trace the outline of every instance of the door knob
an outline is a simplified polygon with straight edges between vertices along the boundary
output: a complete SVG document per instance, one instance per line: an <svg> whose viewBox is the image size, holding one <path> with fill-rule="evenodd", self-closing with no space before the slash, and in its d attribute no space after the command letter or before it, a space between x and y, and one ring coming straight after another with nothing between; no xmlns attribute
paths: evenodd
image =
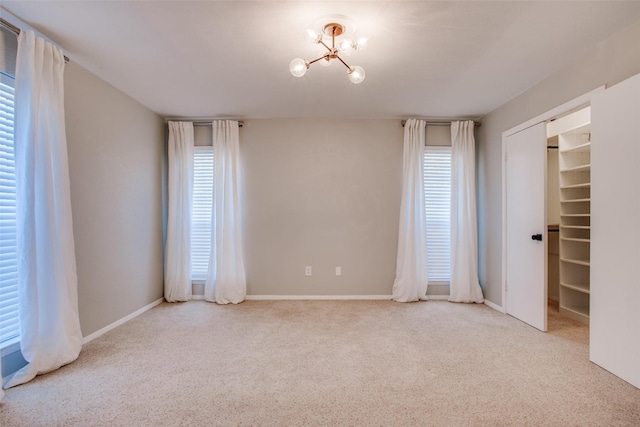
<svg viewBox="0 0 640 427"><path fill-rule="evenodd" d="M535 234L531 236L532 240L541 241L542 241L542 234Z"/></svg>

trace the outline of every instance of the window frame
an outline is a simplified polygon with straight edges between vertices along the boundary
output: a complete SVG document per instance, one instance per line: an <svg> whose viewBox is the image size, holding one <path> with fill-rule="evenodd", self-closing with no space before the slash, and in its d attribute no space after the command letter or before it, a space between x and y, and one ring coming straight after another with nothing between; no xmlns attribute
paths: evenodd
<svg viewBox="0 0 640 427"><path fill-rule="evenodd" d="M443 145L426 145L424 148L424 157L423 172L425 199L425 225L427 229L427 256L429 260L427 271L428 277L428 283L431 285L449 285L451 276L451 216L450 212L451 202L451 157L452 147ZM444 250L448 257L448 274L442 277L442 267L434 268L433 264L433 246L434 238L431 232L433 226L430 227L429 212L429 189L427 186L427 177L429 163L427 157L432 153L446 153L448 160L448 196L446 201L440 200L438 209L441 210L446 206L446 215L440 215L446 218L446 227L439 227L447 231L448 242ZM438 271L435 275L431 277L432 271ZM442 180L442 175L437 178ZM444 219L439 220L444 222Z"/></svg>
<svg viewBox="0 0 640 427"><path fill-rule="evenodd" d="M212 145L205 146L194 146L194 175L191 222L191 264L190 268L191 280L193 284L201 284L205 282L207 273L206 268L202 269L205 257L207 259L206 263L208 266L208 260L213 248L209 245L209 253L205 256L201 251L194 257L194 247L202 246L203 241L206 237L211 235L211 212L213 199L214 165L215 159ZM210 172L211 182L206 184L203 188L201 180L207 177L197 173L198 157L204 157L204 155L210 153L211 167ZM194 246L194 231L198 229L193 225L196 221L204 223L205 230L203 235L198 234L200 245ZM202 268L194 274L194 260L201 260L195 262ZM200 207L196 196L201 196L202 202ZM204 210L209 209L209 215L207 218ZM209 192L210 198L204 199L206 196L205 192ZM207 240L211 243L210 236Z"/></svg>
<svg viewBox="0 0 640 427"><path fill-rule="evenodd" d="M3 179L0 174L0 183L6 180L10 182L12 181L14 198L13 204L9 203L5 206L3 215L7 215L11 216L11 209L13 212L13 224L4 225L8 228L12 228L16 231L17 223L16 225L17 216L15 200L16 183L15 168L15 112L14 108L15 94L15 77L0 69L0 83L3 86L2 91L3 95L0 104L3 108L0 112L0 137L12 146L12 153L2 156L6 160L11 157L10 161L4 163L5 175L7 170L13 169L13 175ZM11 285L17 288L10 292L11 298L8 300L3 297L3 303L11 304L15 302L15 309L8 310L6 314L11 314L14 320L14 324L11 329L14 335L9 338L0 341L0 357L14 352L20 348L20 328L19 313L17 305L18 301L17 278L18 258L16 245L14 245L15 264L2 265L3 270L7 270L3 274L10 274L12 267L15 271L15 284ZM12 238L7 239L16 243L16 235ZM4 87L10 88L12 91L7 91ZM10 195L12 191L8 191L5 195ZM3 200L8 200L9 197L3 197ZM4 249L11 246L3 245ZM4 101L10 95L11 99ZM10 251L5 256L10 256ZM10 282L11 279L6 279Z"/></svg>

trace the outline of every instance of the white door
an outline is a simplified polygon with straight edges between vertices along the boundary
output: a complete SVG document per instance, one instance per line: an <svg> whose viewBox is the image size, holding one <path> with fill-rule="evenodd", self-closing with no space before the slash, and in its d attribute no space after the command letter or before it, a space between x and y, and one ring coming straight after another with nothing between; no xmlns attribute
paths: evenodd
<svg viewBox="0 0 640 427"><path fill-rule="evenodd" d="M547 155L546 124L540 123L505 138L506 232L506 312L542 331L547 331L547 270L546 165Z"/></svg>
<svg viewBox="0 0 640 427"><path fill-rule="evenodd" d="M640 74L597 94L592 100L591 195L591 241L590 316L590 357L592 361L632 384L640 389L640 175L640 126Z"/></svg>

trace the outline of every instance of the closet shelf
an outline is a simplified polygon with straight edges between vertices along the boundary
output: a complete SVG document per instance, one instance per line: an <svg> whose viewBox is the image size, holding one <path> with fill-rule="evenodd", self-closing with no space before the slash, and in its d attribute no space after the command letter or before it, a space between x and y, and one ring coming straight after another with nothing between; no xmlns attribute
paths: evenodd
<svg viewBox="0 0 640 427"><path fill-rule="evenodd" d="M586 183L574 184L573 185L563 186L560 187L561 190L567 189L578 188L589 188L590 186L590 182Z"/></svg>
<svg viewBox="0 0 640 427"><path fill-rule="evenodd" d="M560 306L560 312L562 313L563 311L571 313L576 315L580 317L575 320L583 320L579 318L585 318L584 319L584 321L587 321L589 317L589 306L576 306L570 307L564 306Z"/></svg>
<svg viewBox="0 0 640 427"><path fill-rule="evenodd" d="M589 202L592 200L589 198L583 198L581 199L576 199L562 200L561 203L578 203L585 202Z"/></svg>
<svg viewBox="0 0 640 427"><path fill-rule="evenodd" d="M588 258L584 259L574 259L564 258L560 258L560 261L563 262L575 264L585 266L590 266L590 261Z"/></svg>
<svg viewBox="0 0 640 427"><path fill-rule="evenodd" d="M568 241L585 243L589 243L590 241L590 239L580 238L566 238L564 237L559 240L566 241Z"/></svg>
<svg viewBox="0 0 640 427"><path fill-rule="evenodd" d="M590 171L591 166L590 164L584 164L586 165L582 165L560 170L561 173L570 172Z"/></svg>
<svg viewBox="0 0 640 427"><path fill-rule="evenodd" d="M587 142L582 144L562 149L559 150L560 153L564 153L573 151L577 151L581 150L588 151L587 149L589 149L591 145L591 142Z"/></svg>
<svg viewBox="0 0 640 427"><path fill-rule="evenodd" d="M559 305L561 313L584 323L589 323L590 287L590 257L591 241L590 237L591 205L591 142L585 137L591 133L587 110L580 110L582 115L586 115L587 122L578 127L565 128L565 132L560 132L558 137L559 157L560 219L561 217L559 244ZM580 114L576 113L573 120Z"/></svg>
<svg viewBox="0 0 640 427"><path fill-rule="evenodd" d="M560 228L571 229L590 230L590 226L576 225L561 225Z"/></svg>
<svg viewBox="0 0 640 427"><path fill-rule="evenodd" d="M576 284L562 283L561 281L560 286L565 288L572 289L572 290L586 294L590 294L589 284Z"/></svg>

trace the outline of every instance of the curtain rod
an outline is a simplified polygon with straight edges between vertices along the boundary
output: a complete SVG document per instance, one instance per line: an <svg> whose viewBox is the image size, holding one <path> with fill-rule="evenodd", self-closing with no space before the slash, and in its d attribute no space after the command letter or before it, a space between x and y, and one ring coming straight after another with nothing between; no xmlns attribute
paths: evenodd
<svg viewBox="0 0 640 427"><path fill-rule="evenodd" d="M20 30L19 28L12 24L2 18L0 18L0 24L9 30L17 35L19 34Z"/></svg>
<svg viewBox="0 0 640 427"><path fill-rule="evenodd" d="M12 32L17 36L20 34L20 28L14 25L2 18L0 18L0 25L4 27L8 30ZM69 63L69 58L65 55L64 54L64 59L65 63Z"/></svg>
<svg viewBox="0 0 640 427"><path fill-rule="evenodd" d="M193 126L212 126L212 121L195 121L191 123L193 123ZM238 120L238 123L239 127L243 127L244 123L242 120Z"/></svg>
<svg viewBox="0 0 640 427"><path fill-rule="evenodd" d="M426 125L435 126L449 126L451 125L451 121L428 121L427 120ZM475 128L481 126L481 122L474 121ZM402 127L404 127L406 123L407 120L402 120L401 123Z"/></svg>

